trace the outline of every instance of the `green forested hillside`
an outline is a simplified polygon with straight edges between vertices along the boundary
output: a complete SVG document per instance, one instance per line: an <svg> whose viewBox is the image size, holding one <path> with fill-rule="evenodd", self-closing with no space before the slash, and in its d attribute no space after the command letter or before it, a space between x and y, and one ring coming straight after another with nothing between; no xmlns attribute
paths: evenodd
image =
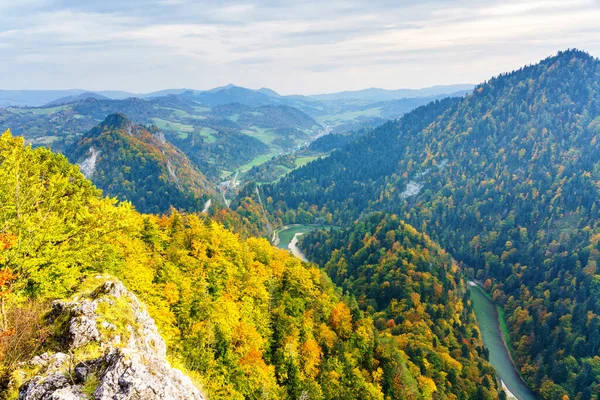
<svg viewBox="0 0 600 400"><path fill-rule="evenodd" d="M129 200L142 212L165 212L172 208L201 211L210 195L215 195L215 189L180 150L165 141L163 133L154 126L149 128L133 124L124 114L111 114L99 125L81 137L68 152L72 161L80 164L83 173L108 195L117 197L121 200Z"/></svg>
<svg viewBox="0 0 600 400"><path fill-rule="evenodd" d="M445 251L394 215L377 213L345 230L332 230L328 232L314 232L302 238L302 246L308 258L319 263L336 284L356 297L360 308L372 316L378 329L392 334L413 364L436 384L438 398L452 398L452 393L461 399L461 393L468 393L470 399L485 399L494 396L497 388L495 381L491 377L494 369L486 363L482 363L481 358L487 357L487 351L481 344L478 330L470 302L467 298L465 283L460 277L458 266Z"/></svg>
<svg viewBox="0 0 600 400"><path fill-rule="evenodd" d="M61 351L62 347L43 322L51 300L94 288L87 281L99 274L116 276L143 300L169 346L169 361L193 377L212 399L274 399L297 398L324 399L393 399L474 398L474 393L484 393L486 398L496 398L495 380L482 354L481 343L470 311L461 306L455 268L446 263L441 269L447 268L448 301L456 300L455 305L444 304L446 293L442 293L435 311L446 310L445 343L425 334L419 350L406 348L404 339L425 329L417 314L413 324L404 323L401 334L393 329L389 321L379 331L370 314L362 312L353 298L341 294L323 272L258 239L243 240L206 217L172 212L170 216L142 215L128 204L101 197L100 192L65 158L46 149L24 146L24 140L5 133L0 139L0 345L1 396L16 399L16 388L28 379L26 375L12 373L19 363L45 351ZM415 257L427 259L427 250L416 241L411 249ZM109 127L119 127L119 116L105 124ZM78 351L99 351L87 347Z"/></svg>
<svg viewBox="0 0 600 400"><path fill-rule="evenodd" d="M506 312L514 359L528 383L546 399L594 399L600 397L600 275L597 269L600 247L599 205L600 175L600 61L580 51L570 50L479 85L472 94L461 100L445 100L415 110L398 121L389 123L335 152L328 158L311 163L272 186L263 186L263 196L268 199L275 219L287 224L299 218L309 221L330 219L337 224L348 224L365 212L390 209L415 227L428 233L463 264L465 271L486 282L487 289Z"/></svg>

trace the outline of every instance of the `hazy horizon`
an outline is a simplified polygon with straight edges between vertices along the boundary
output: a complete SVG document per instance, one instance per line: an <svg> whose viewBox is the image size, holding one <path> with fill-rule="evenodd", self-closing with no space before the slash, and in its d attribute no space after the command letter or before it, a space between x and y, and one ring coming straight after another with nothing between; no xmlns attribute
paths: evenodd
<svg viewBox="0 0 600 400"><path fill-rule="evenodd" d="M144 92L133 92L117 88L96 89L96 90L85 88L76 87L70 88L44 89L8 89L0 88L0 92L5 91L18 91L27 92L46 91L51 92L55 91L60 92L80 91L84 93L88 92L101 94L102 93L119 92L128 93L136 95L145 95L164 91L177 90L183 90L206 91L234 86L257 91L263 89L273 90L279 94L286 96L302 95L307 96L319 96L345 92L357 92L371 90L400 91L405 90L412 90L416 91L438 87L469 86L475 86L482 82L474 83L454 83L428 86L424 87L400 87L396 88L374 87L367 87L355 89L347 89L336 92L320 92L303 94L295 93L281 93L274 88L264 86L262 87L249 87L232 83L220 86L210 87L200 89L191 87L166 87L155 90Z"/></svg>
<svg viewBox="0 0 600 400"><path fill-rule="evenodd" d="M16 4L0 1L0 47L4 55L0 70L0 89L11 90L120 90L135 93L146 93L172 88L209 89L230 84L256 89L266 87L285 95L327 93L368 88L411 89L468 82L477 84L494 76L538 61L568 48L577 48L595 55L600 54L600 4L597 0L551 1L501 1L446 0L410 1L399 4L387 0L372 2L361 0L320 3L312 0L283 4L271 0L204 2L185 0L134 0L126 3L110 0L101 3L71 0L27 0Z"/></svg>

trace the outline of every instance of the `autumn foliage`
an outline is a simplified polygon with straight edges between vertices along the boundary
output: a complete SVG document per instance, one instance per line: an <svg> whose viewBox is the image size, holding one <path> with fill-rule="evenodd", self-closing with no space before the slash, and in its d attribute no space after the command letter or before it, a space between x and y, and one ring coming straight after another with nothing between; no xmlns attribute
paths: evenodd
<svg viewBox="0 0 600 400"><path fill-rule="evenodd" d="M45 329L44 315L55 298L67 298L78 290L85 290L86 278L102 273L116 276L145 303L167 343L171 361L199 381L210 399L272 398L348 399L353 398L380 400L393 395L392 382L401 382L400 374L407 369L406 356L396 342L380 336L371 318L349 297L344 297L321 270L303 263L286 252L273 247L264 239L242 239L206 216L181 214L174 210L168 216L141 215L129 204L107 199L63 157L41 148L34 149L7 133L0 138L0 273L2 296L2 336L0 340L1 384L6 384L15 365L43 351L56 351ZM425 394L436 390L427 380L415 388Z"/></svg>

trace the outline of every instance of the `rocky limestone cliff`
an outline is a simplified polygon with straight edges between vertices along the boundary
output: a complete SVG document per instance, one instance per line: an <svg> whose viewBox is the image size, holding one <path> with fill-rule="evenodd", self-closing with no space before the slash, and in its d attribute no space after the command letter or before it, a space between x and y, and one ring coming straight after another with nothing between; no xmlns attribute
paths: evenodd
<svg viewBox="0 0 600 400"><path fill-rule="evenodd" d="M77 400L81 399L122 400L178 399L203 400L203 396L188 377L178 370L171 367L166 360L166 345L159 333L153 320L135 296L116 280L106 280L99 277L96 288L88 294L77 297L71 301L55 301L47 318L55 333L52 338L63 351L42 354L23 364L16 374L20 383L18 400Z"/></svg>

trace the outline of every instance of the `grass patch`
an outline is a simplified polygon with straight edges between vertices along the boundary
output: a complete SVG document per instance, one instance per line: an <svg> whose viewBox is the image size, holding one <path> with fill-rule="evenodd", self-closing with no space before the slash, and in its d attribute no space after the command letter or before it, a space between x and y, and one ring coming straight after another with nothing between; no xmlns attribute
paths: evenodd
<svg viewBox="0 0 600 400"><path fill-rule="evenodd" d="M356 119L360 117L381 117L381 111L379 107L364 110L354 111L350 111L342 113L336 114L331 114L318 117L316 119L320 124L325 123L329 125L336 125L343 122L347 121L351 121Z"/></svg>
<svg viewBox="0 0 600 400"><path fill-rule="evenodd" d="M190 117L190 114L184 110L172 108L170 107L165 107L165 109L169 110L173 113L170 115L182 118L185 118Z"/></svg>
<svg viewBox="0 0 600 400"><path fill-rule="evenodd" d="M187 137L188 133L193 132L194 128L192 125L188 125L177 122L169 121L163 119L157 118L152 118L153 123L162 130L167 131L173 131L178 133L180 137L184 138Z"/></svg>
<svg viewBox="0 0 600 400"><path fill-rule="evenodd" d="M249 171L252 167L263 164L263 163L267 162L279 154L275 151L273 149L270 153L264 154L257 157L245 164L238 168L237 171L243 173Z"/></svg>
<svg viewBox="0 0 600 400"><path fill-rule="evenodd" d="M100 344L96 342L92 342L85 345L74 350L73 354L75 359L78 361L88 360L92 359L96 359L102 356L103 354L100 347Z"/></svg>
<svg viewBox="0 0 600 400"><path fill-rule="evenodd" d="M193 109L197 112L201 113L210 111L212 109L208 107L196 106L194 106Z"/></svg>
<svg viewBox="0 0 600 400"><path fill-rule="evenodd" d="M19 400L19 388L29 380L40 372L41 368L40 366L33 366L26 363L16 368L18 369L12 371L10 375L11 384L7 391L4 393L4 397L2 397L0 393L0 397L9 400Z"/></svg>
<svg viewBox="0 0 600 400"><path fill-rule="evenodd" d="M122 345L126 345L129 339L131 333L128 328L130 326L135 330L136 328L135 319L127 297L123 296L118 299L113 299L114 306L107 302L98 303L97 310L98 317L97 320L97 326L98 330L102 336L108 338L112 341L118 334L120 337L120 342ZM107 327L103 326L105 323L111 324Z"/></svg>
<svg viewBox="0 0 600 400"><path fill-rule="evenodd" d="M217 139L215 135L217 134L217 131L211 128L207 127L202 127L199 132L202 137L205 138L206 142L210 143L214 143Z"/></svg>
<svg viewBox="0 0 600 400"><path fill-rule="evenodd" d="M50 144L61 139L60 138L59 136L40 136L42 137L38 137L32 140L35 144Z"/></svg>
<svg viewBox="0 0 600 400"><path fill-rule="evenodd" d="M250 129L244 130L241 132L247 135L255 138L270 146L272 146L274 140L278 138L278 135L274 132L270 130L253 126Z"/></svg>
<svg viewBox="0 0 600 400"><path fill-rule="evenodd" d="M92 276L86 275L82 277L81 282L74 291L75 291L75 294L65 300L69 302L72 302L81 298L89 298L96 289L108 281L113 281L116 279L109 275L96 275Z"/></svg>
<svg viewBox="0 0 600 400"><path fill-rule="evenodd" d="M298 157L295 161L296 167L301 167L309 163L310 162L319 158L319 156L305 156L303 157Z"/></svg>

